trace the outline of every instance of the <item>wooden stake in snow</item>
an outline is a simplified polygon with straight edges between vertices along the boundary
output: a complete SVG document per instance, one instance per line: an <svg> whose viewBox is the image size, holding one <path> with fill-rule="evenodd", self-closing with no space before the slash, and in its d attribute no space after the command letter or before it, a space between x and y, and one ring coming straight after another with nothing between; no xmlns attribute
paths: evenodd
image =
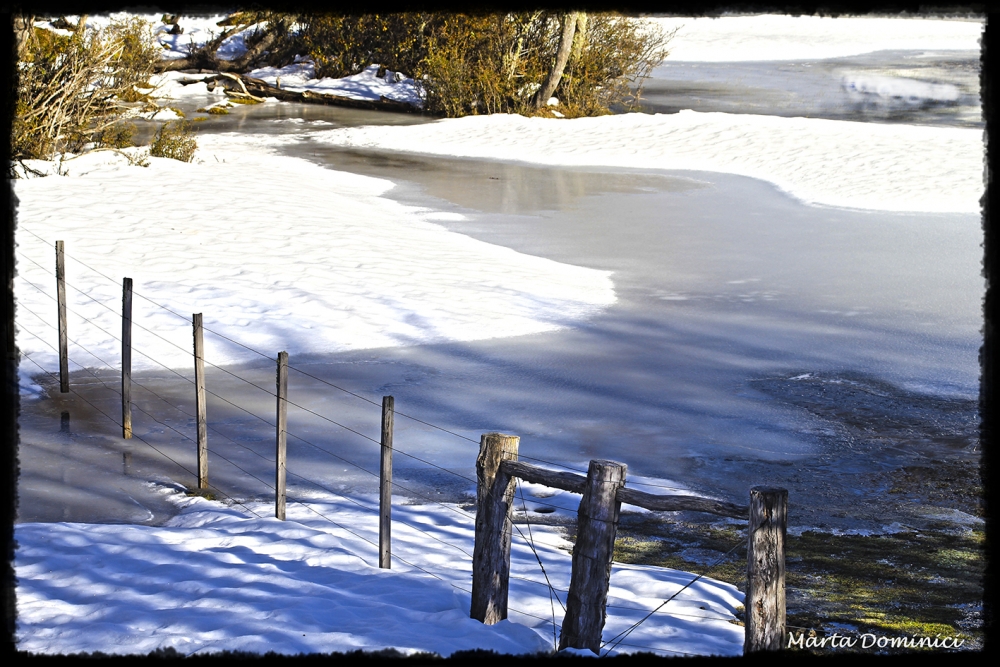
<svg viewBox="0 0 1000 667"><path fill-rule="evenodd" d="M65 393L69 392L68 349L66 306L64 242L60 240L56 240L56 268L57 290L58 316L59 357L60 373L60 392Z"/></svg>
<svg viewBox="0 0 1000 667"><path fill-rule="evenodd" d="M785 549L787 514L787 490L767 487L752 487L750 494L748 552L747 559L747 590L745 600L745 615L746 621L744 653L782 650L786 627L785 584Z"/></svg>
<svg viewBox="0 0 1000 667"><path fill-rule="evenodd" d="M500 470L504 460L517 460L519 437L496 433L482 434L477 466L477 505L473 562L472 600L470 616L488 625L507 619L508 587L512 523L512 503L515 487L514 478Z"/></svg>
<svg viewBox="0 0 1000 667"><path fill-rule="evenodd" d="M390 396L384 396L382 406L381 440L380 481L380 512L379 535L379 568L391 569L391 506L392 472L393 426L394 416L394 398Z"/></svg>
<svg viewBox="0 0 1000 667"><path fill-rule="evenodd" d="M276 448L276 499L275 516L280 520L285 520L286 508L286 467L287 423L287 392L288 370L288 354L285 350L278 354L277 365L277 376L276 380L277 390Z"/></svg>
<svg viewBox="0 0 1000 667"><path fill-rule="evenodd" d="M197 463L198 489L208 489L207 432L206 403L204 371L203 328L203 320L202 313L193 314L194 361L195 365L196 411L197 445Z"/></svg>
<svg viewBox="0 0 1000 667"><path fill-rule="evenodd" d="M617 490L625 485L626 464L601 460L591 460L589 467L586 486L578 511L577 538L573 551L571 578L566 610L558 648L588 648L596 654L600 652L602 632L605 623L606 605L610 580L614 543L621 504L617 498Z"/></svg>
<svg viewBox="0 0 1000 667"><path fill-rule="evenodd" d="M123 438L129 440L132 436L132 423L130 393L131 381L131 346L132 312L132 279L125 277L123 281L122 335L122 377L121 381L122 399L122 420Z"/></svg>

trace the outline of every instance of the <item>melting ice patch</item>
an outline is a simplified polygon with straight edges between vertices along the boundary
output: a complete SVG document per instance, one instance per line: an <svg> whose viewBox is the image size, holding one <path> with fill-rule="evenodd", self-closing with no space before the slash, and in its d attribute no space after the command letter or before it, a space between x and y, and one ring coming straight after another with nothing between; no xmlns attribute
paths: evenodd
<svg viewBox="0 0 1000 667"><path fill-rule="evenodd" d="M847 73L842 76L841 85L848 94L857 101L875 102L885 104L927 105L932 104L946 104L958 102L961 92L956 85L934 83L901 77L895 77L866 74L855 74Z"/></svg>

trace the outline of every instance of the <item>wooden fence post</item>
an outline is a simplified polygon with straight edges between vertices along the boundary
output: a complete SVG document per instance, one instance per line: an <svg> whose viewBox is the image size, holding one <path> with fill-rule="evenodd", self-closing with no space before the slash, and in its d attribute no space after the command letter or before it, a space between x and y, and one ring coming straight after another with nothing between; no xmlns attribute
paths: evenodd
<svg viewBox="0 0 1000 667"><path fill-rule="evenodd" d="M193 314L194 360L195 364L196 410L197 438L197 463L198 489L208 489L208 468L206 404L204 370L203 329L203 322L202 313Z"/></svg>
<svg viewBox="0 0 1000 667"><path fill-rule="evenodd" d="M60 392L65 393L69 392L68 350L66 304L64 245L64 241L56 240L56 268L57 290L58 316L59 357L60 373Z"/></svg>
<svg viewBox="0 0 1000 667"><path fill-rule="evenodd" d="M602 633L606 618L606 606L612 563L614 545L621 504L616 498L617 490L625 484L627 465L611 461L592 460L589 465L586 488L578 510L577 540L573 549L571 579L566 610L560 637L559 648L588 648L596 654L600 652Z"/></svg>
<svg viewBox="0 0 1000 667"><path fill-rule="evenodd" d="M122 398L122 418L123 438L129 440L132 436L132 421L130 396L131 380L131 359L132 299L132 279L125 277L123 281L122 337L122 378L121 382Z"/></svg>
<svg viewBox="0 0 1000 667"><path fill-rule="evenodd" d="M477 460L477 504L473 566L472 599L470 617L490 625L507 618L508 589L512 522L512 503L516 480L501 471L500 465L503 460L516 460L520 437L488 432L481 437L480 450Z"/></svg>
<svg viewBox="0 0 1000 667"><path fill-rule="evenodd" d="M394 398L390 396L384 396L382 406L381 439L380 482L380 512L379 535L379 568L391 569L391 502L392 480L393 427L394 417Z"/></svg>
<svg viewBox="0 0 1000 667"><path fill-rule="evenodd" d="M286 508L286 478L287 410L288 355L285 350L278 354L277 365L277 376L276 380L277 390L276 448L276 499L275 516L280 520L285 520Z"/></svg>
<svg viewBox="0 0 1000 667"><path fill-rule="evenodd" d="M745 636L744 653L779 650L783 649L786 627L785 584L785 550L787 511L787 490L767 487L753 487L750 492L749 529L747 563L747 589L745 599Z"/></svg>

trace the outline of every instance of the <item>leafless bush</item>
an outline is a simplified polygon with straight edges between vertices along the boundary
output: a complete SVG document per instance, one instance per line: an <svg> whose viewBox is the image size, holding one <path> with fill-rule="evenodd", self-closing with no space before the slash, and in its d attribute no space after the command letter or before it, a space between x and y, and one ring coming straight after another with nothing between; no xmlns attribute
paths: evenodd
<svg viewBox="0 0 1000 667"><path fill-rule="evenodd" d="M34 27L28 22L18 36L18 79L16 108L12 136L13 158L18 159L32 158L48 159L61 152L78 152L101 138L129 112L128 104L144 97L137 87L147 86L158 56L148 33L151 29L148 23L134 18L114 23L102 30L89 29L82 23L69 35Z"/></svg>

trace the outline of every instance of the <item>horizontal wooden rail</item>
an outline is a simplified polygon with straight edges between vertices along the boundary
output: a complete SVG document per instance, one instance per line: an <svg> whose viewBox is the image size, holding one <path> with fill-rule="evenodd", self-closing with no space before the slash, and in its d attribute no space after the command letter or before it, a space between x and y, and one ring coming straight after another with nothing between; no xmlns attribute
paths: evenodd
<svg viewBox="0 0 1000 667"><path fill-rule="evenodd" d="M749 507L697 496L679 495L655 495L624 487L617 490L617 498L619 502L636 506L655 511L697 511L746 520L749 512Z"/></svg>
<svg viewBox="0 0 1000 667"><path fill-rule="evenodd" d="M500 465L501 470L505 475L518 478L531 483L536 483L571 492L581 494L586 490L587 480L585 476L573 473L553 471L515 460L504 460Z"/></svg>
<svg viewBox="0 0 1000 667"><path fill-rule="evenodd" d="M655 495L629 488L623 487L617 490L617 501L655 511L696 511L747 520L749 507L698 496L684 495ZM553 471L516 460L504 460L500 465L500 469L505 475L518 478L528 482L541 484L566 491L582 494L586 488L587 480L585 476L574 473Z"/></svg>

